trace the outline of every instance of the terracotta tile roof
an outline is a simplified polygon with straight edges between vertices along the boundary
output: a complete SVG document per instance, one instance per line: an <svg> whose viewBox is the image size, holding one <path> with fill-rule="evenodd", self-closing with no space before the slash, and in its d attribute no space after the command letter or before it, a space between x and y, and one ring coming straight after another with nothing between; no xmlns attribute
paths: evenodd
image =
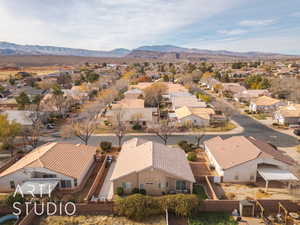
<svg viewBox="0 0 300 225"><path fill-rule="evenodd" d="M253 99L253 103L257 104L255 105L264 106L268 106L276 104L280 102L280 100L270 97L266 96L263 96L259 97L254 100Z"/></svg>
<svg viewBox="0 0 300 225"><path fill-rule="evenodd" d="M191 108L184 106L183 107L176 109L175 112L178 119L181 119L191 115L194 115L201 118L208 120L210 119L210 116L215 114L214 110L211 108Z"/></svg>
<svg viewBox="0 0 300 225"><path fill-rule="evenodd" d="M233 167L255 159L260 157L261 158L271 158L291 165L294 161L289 157L285 155L281 152L277 150L267 143L257 139L251 138L253 137L235 136L223 140L220 136L213 138L206 141L204 143L209 149L209 150L215 159L222 168L223 169L228 169Z"/></svg>
<svg viewBox="0 0 300 225"><path fill-rule="evenodd" d="M285 117L300 117L300 104L292 104L285 106L281 106L277 112L284 116Z"/></svg>
<svg viewBox="0 0 300 225"><path fill-rule="evenodd" d="M195 182L195 180L189 164L186 158L184 151L178 148L171 148L159 143L133 138L123 144L122 149L118 157L116 165L114 170L112 176L111 180L115 180L133 173L139 172L146 169L151 168L159 170L164 172L172 176L185 180L192 182Z"/></svg>
<svg viewBox="0 0 300 225"><path fill-rule="evenodd" d="M91 158L93 158L96 151L96 147L83 145L81 144L76 145L68 143L63 143L51 142L43 145L35 149L26 155L10 167L1 173L0 177L2 177L15 172L21 169L26 168L46 168L53 171L75 178L80 178L86 170L89 165Z"/></svg>
<svg viewBox="0 0 300 225"><path fill-rule="evenodd" d="M142 99L135 99L129 98L126 98L122 99L123 100L117 102L117 103L112 105L112 109L121 109L119 108L124 109L129 108L133 109L138 108L144 108L144 100Z"/></svg>

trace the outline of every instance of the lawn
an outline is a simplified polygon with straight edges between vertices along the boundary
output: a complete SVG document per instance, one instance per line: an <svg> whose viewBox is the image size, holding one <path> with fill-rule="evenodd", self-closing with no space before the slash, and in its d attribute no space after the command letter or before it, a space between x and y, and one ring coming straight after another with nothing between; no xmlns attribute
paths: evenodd
<svg viewBox="0 0 300 225"><path fill-rule="evenodd" d="M234 220L234 218L228 214L224 213L201 213L196 216L188 218L188 225L235 225L239 224Z"/></svg>
<svg viewBox="0 0 300 225"><path fill-rule="evenodd" d="M123 225L166 225L165 219L164 216L155 217L149 218L147 218L147 220L143 222L138 222L129 220L123 217L103 216L74 216L70 217L66 216L50 216L52 217L48 217L41 219L40 225L66 225L64 224L71 225L96 225L94 224L101 225L107 225L111 224L112 225L114 224Z"/></svg>
<svg viewBox="0 0 300 225"><path fill-rule="evenodd" d="M266 120L267 119L267 115L260 113L256 114L252 114L253 117L258 120Z"/></svg>
<svg viewBox="0 0 300 225"><path fill-rule="evenodd" d="M228 122L225 126L211 127L207 127L205 128L205 132L221 132L228 131L232 130L236 128L236 125L234 123L230 122ZM201 132L204 130L202 129L193 128L192 130L191 128L191 131L196 132L200 131Z"/></svg>

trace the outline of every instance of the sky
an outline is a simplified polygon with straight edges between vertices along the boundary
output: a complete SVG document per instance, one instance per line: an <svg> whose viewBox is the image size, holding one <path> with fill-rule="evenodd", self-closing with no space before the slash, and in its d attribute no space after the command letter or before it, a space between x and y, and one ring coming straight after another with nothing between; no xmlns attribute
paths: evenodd
<svg viewBox="0 0 300 225"><path fill-rule="evenodd" d="M175 45L184 47L217 50L274 52L289 54L300 54L300 0L157 0L23 0L0 0L0 40L20 44L28 44L49 45L97 50L108 50L118 48L126 48L131 49L145 45Z"/></svg>

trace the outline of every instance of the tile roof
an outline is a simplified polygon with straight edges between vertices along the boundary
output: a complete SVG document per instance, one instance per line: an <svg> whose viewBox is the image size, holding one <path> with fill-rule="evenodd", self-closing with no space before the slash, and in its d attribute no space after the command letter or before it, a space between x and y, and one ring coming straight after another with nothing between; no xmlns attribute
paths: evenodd
<svg viewBox="0 0 300 225"><path fill-rule="evenodd" d="M277 112L284 116L285 117L300 117L300 104L292 104L285 106L281 106Z"/></svg>
<svg viewBox="0 0 300 225"><path fill-rule="evenodd" d="M266 96L263 96L259 97L254 100L253 99L253 103L257 104L255 105L263 106L267 106L276 104L280 102L280 100L270 97Z"/></svg>
<svg viewBox="0 0 300 225"><path fill-rule="evenodd" d="M283 162L287 164L293 164L294 162L290 157L284 154L267 143L257 139L251 137L239 136L235 136L225 139L225 140L218 136L218 137L213 138L206 141L204 143L209 149L209 150L222 169L228 169L252 160L259 158L271 158Z"/></svg>
<svg viewBox="0 0 300 225"><path fill-rule="evenodd" d="M209 120L211 115L215 114L214 110L211 108L191 108L184 106L183 107L176 109L175 112L178 119L181 119L188 116L193 115L204 119Z"/></svg>
<svg viewBox="0 0 300 225"><path fill-rule="evenodd" d="M112 181L128 175L134 173L150 168L158 169L172 176L185 180L192 182L196 182L192 172L184 151L178 148L174 148L168 147L162 144L150 141L142 140L137 138L133 138L123 144L122 149L118 157L116 165L111 178Z"/></svg>
<svg viewBox="0 0 300 225"><path fill-rule="evenodd" d="M119 108L123 109L128 108L134 109L139 108L144 108L144 100L142 99L135 99L129 98L125 98L119 101L115 104L112 105L112 109L121 109Z"/></svg>
<svg viewBox="0 0 300 225"><path fill-rule="evenodd" d="M96 147L79 144L62 143L52 142L43 145L33 150L0 174L0 178L1 177L8 175L17 171L21 169L28 168L44 168L75 178L80 178L86 170L89 165L91 158L93 158L96 151Z"/></svg>

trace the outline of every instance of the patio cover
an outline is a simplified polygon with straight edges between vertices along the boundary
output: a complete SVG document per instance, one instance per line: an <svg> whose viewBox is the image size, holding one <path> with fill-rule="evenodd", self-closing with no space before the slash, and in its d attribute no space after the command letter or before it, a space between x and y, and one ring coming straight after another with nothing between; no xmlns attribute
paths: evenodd
<svg viewBox="0 0 300 225"><path fill-rule="evenodd" d="M269 181L275 180L280 181L298 181L298 179L295 175L290 172L289 171L280 169L276 167L259 167L258 169L258 173L262 176L264 180Z"/></svg>
<svg viewBox="0 0 300 225"><path fill-rule="evenodd" d="M32 193L37 196L42 195L47 195L51 194L54 189L55 189L59 182L58 180L37 180L33 181L27 181L20 185L21 191L22 191L24 195L31 195Z"/></svg>

